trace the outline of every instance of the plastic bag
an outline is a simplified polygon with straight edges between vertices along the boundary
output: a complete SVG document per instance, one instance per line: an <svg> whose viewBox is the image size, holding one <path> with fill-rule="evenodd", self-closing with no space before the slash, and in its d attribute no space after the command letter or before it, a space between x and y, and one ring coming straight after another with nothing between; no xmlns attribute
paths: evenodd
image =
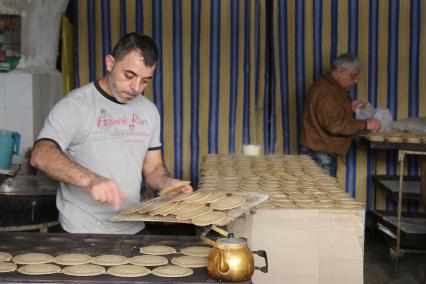
<svg viewBox="0 0 426 284"><path fill-rule="evenodd" d="M407 132L412 133L418 135L426 135L426 117L410 117L412 118L408 118L395 121L392 123L391 128L397 129L401 132Z"/></svg>
<svg viewBox="0 0 426 284"><path fill-rule="evenodd" d="M356 111L356 119L367 119L373 117L375 113L376 109L369 103L368 103L362 108L358 108Z"/></svg>
<svg viewBox="0 0 426 284"><path fill-rule="evenodd" d="M387 132L391 127L391 125L393 121L392 115L389 109L384 109L380 107L378 107L375 112L374 117L380 121L381 125L380 133Z"/></svg>
<svg viewBox="0 0 426 284"><path fill-rule="evenodd" d="M367 103L365 107L361 108L356 111L356 119L367 119L373 117L379 120L381 124L381 126L380 133L387 132L391 127L391 125L393 121L392 115L388 108L386 109L379 107L376 109L369 103Z"/></svg>

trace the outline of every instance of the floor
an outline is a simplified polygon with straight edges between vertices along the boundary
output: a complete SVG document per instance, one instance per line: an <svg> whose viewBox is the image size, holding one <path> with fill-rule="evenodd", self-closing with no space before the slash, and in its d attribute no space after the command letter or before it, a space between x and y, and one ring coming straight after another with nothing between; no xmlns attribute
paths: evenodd
<svg viewBox="0 0 426 284"><path fill-rule="evenodd" d="M399 279L393 279L393 266L388 245L385 239L380 234L374 233L367 228L365 238L364 267L364 284L371 284L426 284L425 273L426 275L426 254L407 254L399 259Z"/></svg>

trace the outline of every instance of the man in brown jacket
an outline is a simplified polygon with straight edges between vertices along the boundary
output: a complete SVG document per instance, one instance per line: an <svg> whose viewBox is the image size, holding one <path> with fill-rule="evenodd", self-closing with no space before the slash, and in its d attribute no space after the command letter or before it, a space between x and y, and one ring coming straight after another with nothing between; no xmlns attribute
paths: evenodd
<svg viewBox="0 0 426 284"><path fill-rule="evenodd" d="M357 109L366 104L366 101L360 100L354 100L353 102L349 96L349 92L356 83L361 70L361 65L358 58L351 54L342 54L332 63L330 72L326 74L312 85L305 100L301 138L301 153L309 155L332 176L336 176L337 168L337 155L346 155L352 142L352 136L363 130L369 130L376 132L380 130L380 121L374 118L370 118L366 120L356 120L354 114Z"/></svg>

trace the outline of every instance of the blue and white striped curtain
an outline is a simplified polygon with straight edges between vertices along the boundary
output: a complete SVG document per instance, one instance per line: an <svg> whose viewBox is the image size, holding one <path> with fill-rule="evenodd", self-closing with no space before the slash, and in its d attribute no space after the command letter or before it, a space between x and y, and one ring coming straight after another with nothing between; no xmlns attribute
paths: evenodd
<svg viewBox="0 0 426 284"><path fill-rule="evenodd" d="M353 52L361 58L363 69L358 85L351 93L352 97L368 99L373 105L391 109L394 119L426 115L426 43L426 0L202 0L74 0L76 15L77 84L82 85L101 77L105 73L104 59L122 34L133 31L143 32L153 37L160 49L160 60L154 79L145 92L146 96L154 101L162 116L164 155L167 167L176 177L189 178L196 184L200 158L208 153L232 154L241 152L241 144L252 143L263 144L264 153L297 153L304 98L309 86L329 69L331 61L343 52ZM344 159L339 160L338 176L346 185L346 190L359 200L371 206L371 180L373 160L378 159L376 174L397 174L396 153L391 151L371 151L366 143L356 143ZM416 158L410 158L406 171L410 176L418 173ZM378 203L382 208L393 209L394 203L379 197ZM412 212L418 209L417 201L407 205Z"/></svg>

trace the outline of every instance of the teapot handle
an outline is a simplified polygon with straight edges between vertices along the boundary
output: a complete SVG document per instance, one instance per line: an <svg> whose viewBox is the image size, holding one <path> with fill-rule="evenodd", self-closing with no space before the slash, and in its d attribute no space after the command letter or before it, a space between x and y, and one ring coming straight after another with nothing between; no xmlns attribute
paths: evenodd
<svg viewBox="0 0 426 284"><path fill-rule="evenodd" d="M204 236L201 237L202 241L203 241L208 244L214 247L217 247L218 244L215 242L211 240Z"/></svg>
<svg viewBox="0 0 426 284"><path fill-rule="evenodd" d="M256 265L255 269L258 270L262 271L263 273L267 273L268 271L268 261L267 254L265 250L259 250L257 251L252 251L253 254L256 254L264 258L265 260L265 266L261 267L257 267Z"/></svg>
<svg viewBox="0 0 426 284"><path fill-rule="evenodd" d="M219 250L220 262L219 260L218 268L220 272L225 274L226 273L229 271L229 265L227 259L227 252L225 250L219 249L218 252Z"/></svg>
<svg viewBox="0 0 426 284"><path fill-rule="evenodd" d="M226 231L220 228L213 225L212 224L211 229L222 235L226 237L228 237L229 233Z"/></svg>
<svg viewBox="0 0 426 284"><path fill-rule="evenodd" d="M229 233L224 230L212 225L211 225L207 227L201 235L201 239L206 243L212 246L223 250L224 249L223 245L220 244L207 238L207 234L211 231L209 230L213 230L227 237Z"/></svg>

